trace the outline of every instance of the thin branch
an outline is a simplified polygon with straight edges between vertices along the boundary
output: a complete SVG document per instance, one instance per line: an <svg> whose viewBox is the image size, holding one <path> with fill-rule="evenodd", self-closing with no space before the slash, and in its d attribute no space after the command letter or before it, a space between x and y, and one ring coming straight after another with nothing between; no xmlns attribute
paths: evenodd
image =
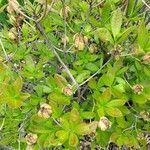
<svg viewBox="0 0 150 150"><path fill-rule="evenodd" d="M62 65L66 71L72 81L74 85L77 85L77 83L75 79L68 68L62 60L59 55L55 50L49 40L48 37L45 32L42 26L39 22L35 22L37 27L37 28L41 34L42 35L45 37L46 43L49 49L51 49L57 58L58 60Z"/></svg>
<svg viewBox="0 0 150 150"><path fill-rule="evenodd" d="M97 70L99 71L97 71L91 76L86 80L84 81L80 84L79 84L78 88L79 87L85 84L86 83L95 76L99 73L100 73L100 71L111 61L111 57L100 69Z"/></svg>
<svg viewBox="0 0 150 150"><path fill-rule="evenodd" d="M149 10L150 8L150 6L144 1L146 0L142 0L142 1L144 4L144 5L148 7Z"/></svg>

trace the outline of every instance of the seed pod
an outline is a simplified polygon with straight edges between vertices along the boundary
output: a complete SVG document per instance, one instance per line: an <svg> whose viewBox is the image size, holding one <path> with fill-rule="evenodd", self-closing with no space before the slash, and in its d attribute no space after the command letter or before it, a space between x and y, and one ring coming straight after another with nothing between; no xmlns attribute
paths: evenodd
<svg viewBox="0 0 150 150"><path fill-rule="evenodd" d="M32 133L28 133L25 137L26 142L28 145L32 145L36 143L37 141L38 136L37 135Z"/></svg>
<svg viewBox="0 0 150 150"><path fill-rule="evenodd" d="M98 127L103 131L107 130L107 129L111 128L112 123L107 119L109 118L107 118L103 116L104 117L101 117L99 122L98 123Z"/></svg>
<svg viewBox="0 0 150 150"><path fill-rule="evenodd" d="M143 58L142 63L145 64L150 64L150 53L148 53L144 55Z"/></svg>
<svg viewBox="0 0 150 150"><path fill-rule="evenodd" d="M75 35L74 34L75 47L79 50L83 50L85 46L85 44L84 37L78 33Z"/></svg>
<svg viewBox="0 0 150 150"><path fill-rule="evenodd" d="M142 93L144 88L142 85L138 84L137 84L132 87L132 88L135 94L139 94L138 95Z"/></svg>
<svg viewBox="0 0 150 150"><path fill-rule="evenodd" d="M71 85L69 85L63 89L63 93L67 96L72 96L73 94L73 90Z"/></svg>
<svg viewBox="0 0 150 150"><path fill-rule="evenodd" d="M62 18L65 17L67 18L69 16L69 12L71 12L71 10L69 6L66 6L60 10L60 13L59 13Z"/></svg>
<svg viewBox="0 0 150 150"><path fill-rule="evenodd" d="M40 106L40 110L38 112L38 116L41 117L45 118L46 119L50 117L52 113L52 111L51 106L45 103Z"/></svg>

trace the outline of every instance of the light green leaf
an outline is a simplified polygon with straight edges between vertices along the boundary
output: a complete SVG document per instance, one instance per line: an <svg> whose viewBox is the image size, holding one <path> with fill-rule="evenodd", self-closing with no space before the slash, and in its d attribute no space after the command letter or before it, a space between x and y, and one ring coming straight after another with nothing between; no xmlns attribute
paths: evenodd
<svg viewBox="0 0 150 150"><path fill-rule="evenodd" d="M121 27L122 23L122 14L121 9L116 9L118 10L113 11L111 22L112 33L113 33L114 38L116 38L116 37L120 32Z"/></svg>
<svg viewBox="0 0 150 150"><path fill-rule="evenodd" d="M115 99L117 100L113 100L107 103L107 107L112 107L123 106L125 102L123 99Z"/></svg>
<svg viewBox="0 0 150 150"><path fill-rule="evenodd" d="M76 147L79 141L77 135L73 133L70 133L69 140L69 145L73 147Z"/></svg>
<svg viewBox="0 0 150 150"><path fill-rule="evenodd" d="M91 70L89 71L95 72L99 69L98 66L93 63L89 63L86 65L86 69Z"/></svg>
<svg viewBox="0 0 150 150"><path fill-rule="evenodd" d="M66 142L68 138L69 134L67 131L63 130L60 130L56 132L56 137L58 137L59 141L62 143Z"/></svg>
<svg viewBox="0 0 150 150"><path fill-rule="evenodd" d="M96 32L96 34L97 32L99 37L102 41L107 42L109 41L112 45L114 42L113 43L113 39L108 29L104 28L99 28Z"/></svg>
<svg viewBox="0 0 150 150"><path fill-rule="evenodd" d="M82 82L90 76L90 71L86 70L83 71L83 72L76 77L76 81L79 83L81 83Z"/></svg>
<svg viewBox="0 0 150 150"><path fill-rule="evenodd" d="M122 112L117 108L113 107L108 107L110 108L106 108L105 110L107 114L113 117L121 117L122 116Z"/></svg>
<svg viewBox="0 0 150 150"><path fill-rule="evenodd" d="M129 34L135 30L135 27L132 27L128 28L120 34L118 40L117 38L117 43L119 43L123 42L128 38Z"/></svg>

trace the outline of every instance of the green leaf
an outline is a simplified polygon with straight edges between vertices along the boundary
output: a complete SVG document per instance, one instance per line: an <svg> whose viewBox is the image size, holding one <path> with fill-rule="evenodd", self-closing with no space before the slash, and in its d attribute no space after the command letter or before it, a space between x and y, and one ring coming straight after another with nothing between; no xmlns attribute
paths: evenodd
<svg viewBox="0 0 150 150"><path fill-rule="evenodd" d="M114 100L111 100L111 101L107 103L107 107L114 107L123 106L125 103L126 102L122 99L118 99Z"/></svg>
<svg viewBox="0 0 150 150"><path fill-rule="evenodd" d="M81 83L90 76L90 71L84 70L83 72L76 77L76 81L79 83Z"/></svg>
<svg viewBox="0 0 150 150"><path fill-rule="evenodd" d="M16 92L20 92L22 89L23 82L21 77L19 76L15 81L13 84L14 88L16 91Z"/></svg>
<svg viewBox="0 0 150 150"><path fill-rule="evenodd" d="M142 21L139 26L138 31L138 38L137 38L139 46L144 50L148 42L149 38L147 37L149 37L148 34L148 30L146 29L144 21Z"/></svg>
<svg viewBox="0 0 150 150"><path fill-rule="evenodd" d="M97 111L99 117L101 117L105 116L105 114L104 107L102 106L100 106Z"/></svg>
<svg viewBox="0 0 150 150"><path fill-rule="evenodd" d="M79 141L77 135L73 133L70 133L69 140L69 145L73 147L76 147Z"/></svg>
<svg viewBox="0 0 150 150"><path fill-rule="evenodd" d="M70 103L70 98L62 94L53 92L53 93L50 94L48 98L53 101L54 101L61 105L69 105Z"/></svg>
<svg viewBox="0 0 150 150"><path fill-rule="evenodd" d="M68 82L67 81L62 75L56 74L55 73L54 78L55 80L57 85L61 88L62 88L66 86L67 86Z"/></svg>
<svg viewBox="0 0 150 150"><path fill-rule="evenodd" d="M71 112L70 113L70 121L76 123L74 124L78 124L80 121L80 115L77 109L73 108Z"/></svg>
<svg viewBox="0 0 150 150"><path fill-rule="evenodd" d="M67 140L69 135L68 131L62 130L60 130L56 132L56 137L58 137L58 138L61 143L65 143Z"/></svg>
<svg viewBox="0 0 150 150"><path fill-rule="evenodd" d="M89 71L95 72L99 69L98 66L93 63L89 63L86 65L86 69L91 70Z"/></svg>
<svg viewBox="0 0 150 150"><path fill-rule="evenodd" d="M113 107L108 107L110 108L106 108L105 110L107 114L113 117L121 117L122 116L122 112L117 108Z"/></svg>
<svg viewBox="0 0 150 150"><path fill-rule="evenodd" d="M113 11L111 22L112 33L113 33L114 38L116 38L116 37L120 32L121 27L122 23L122 14L121 9L116 9L118 10Z"/></svg>
<svg viewBox="0 0 150 150"><path fill-rule="evenodd" d="M130 27L128 28L120 34L118 40L117 38L117 43L122 43L123 42L128 38L129 34L135 30L135 27Z"/></svg>
<svg viewBox="0 0 150 150"><path fill-rule="evenodd" d="M96 35L97 33L99 37L102 41L107 42L109 41L112 45L114 42L113 43L113 39L108 29L104 28L100 28L96 31Z"/></svg>
<svg viewBox="0 0 150 150"><path fill-rule="evenodd" d="M135 102L139 104L143 104L147 102L147 100L146 96L142 95L144 94L136 95L138 94L133 94L132 97L133 102Z"/></svg>

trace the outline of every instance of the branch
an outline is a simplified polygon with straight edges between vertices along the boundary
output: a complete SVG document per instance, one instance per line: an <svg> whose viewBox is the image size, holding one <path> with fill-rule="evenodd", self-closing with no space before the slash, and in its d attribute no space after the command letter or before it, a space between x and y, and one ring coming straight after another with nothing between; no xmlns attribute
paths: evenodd
<svg viewBox="0 0 150 150"><path fill-rule="evenodd" d="M60 63L61 63L64 68L72 81L74 85L77 85L77 83L75 79L68 68L62 60L59 55L55 50L51 43L50 42L47 35L46 34L41 24L39 23L41 22L35 22L36 24L37 29L38 29L42 36L43 35L45 37L46 43L49 49L51 49Z"/></svg>
<svg viewBox="0 0 150 150"><path fill-rule="evenodd" d="M144 5L148 7L149 10L150 8L150 6L144 1L146 0L142 0L142 1L144 4Z"/></svg>

